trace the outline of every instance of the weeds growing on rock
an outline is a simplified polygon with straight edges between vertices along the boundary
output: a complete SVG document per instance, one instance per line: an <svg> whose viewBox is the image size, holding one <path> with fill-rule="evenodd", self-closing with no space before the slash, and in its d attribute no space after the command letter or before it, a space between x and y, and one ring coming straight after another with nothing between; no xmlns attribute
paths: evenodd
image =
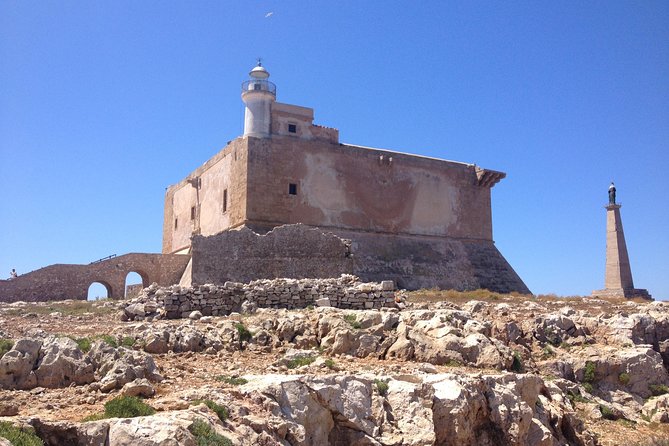
<svg viewBox="0 0 669 446"><path fill-rule="evenodd" d="M13 347L13 341L9 339L0 338L0 359L6 353Z"/></svg>
<svg viewBox="0 0 669 446"><path fill-rule="evenodd" d="M627 385L630 381L630 375L626 373L621 373L620 375L619 373L618 379L619 383L623 385Z"/></svg>
<svg viewBox="0 0 669 446"><path fill-rule="evenodd" d="M609 420L616 420L617 418L615 414L608 406L603 405L599 404L599 409L603 418Z"/></svg>
<svg viewBox="0 0 669 446"><path fill-rule="evenodd" d="M354 314L348 314L344 315L344 320L349 323L349 324L352 328L357 330L361 328L361 323L357 320L357 316Z"/></svg>
<svg viewBox="0 0 669 446"><path fill-rule="evenodd" d="M249 381L244 378L240 377L233 377L225 375L220 375L215 377L215 379L234 386L247 384L248 382Z"/></svg>
<svg viewBox="0 0 669 446"><path fill-rule="evenodd" d="M12 446L43 446L44 444L42 440L35 435L34 431L30 430L23 430L13 425L9 422L2 421L0 424L0 437L9 441Z"/></svg>
<svg viewBox="0 0 669 446"><path fill-rule="evenodd" d="M247 342L251 340L253 335L252 334L242 323L236 323L235 326L238 332L240 338L240 342L244 342L245 341Z"/></svg>
<svg viewBox="0 0 669 446"><path fill-rule="evenodd" d="M584 397L579 393L577 393L569 392L567 395L569 399L572 403L588 403L590 400Z"/></svg>
<svg viewBox="0 0 669 446"><path fill-rule="evenodd" d="M197 446L231 446L234 444L228 438L216 433L214 429L207 423L201 420L196 420L188 429L195 438Z"/></svg>
<svg viewBox="0 0 669 446"><path fill-rule="evenodd" d="M387 382L382 380L376 379L375 378L374 383L378 392L381 396L385 396L386 395L389 388L389 386Z"/></svg>
<svg viewBox="0 0 669 446"><path fill-rule="evenodd" d="M329 358L324 361L324 365L329 369L333 370L337 368L336 367L335 361Z"/></svg>
<svg viewBox="0 0 669 446"><path fill-rule="evenodd" d="M652 384L648 386L649 390L653 396L659 396L664 394L669 393L669 389L666 385L656 384Z"/></svg>
<svg viewBox="0 0 669 446"><path fill-rule="evenodd" d="M590 361L586 361L583 380L586 383L590 383L590 384L594 383L595 379L595 373L596 365L594 362Z"/></svg>
<svg viewBox="0 0 669 446"><path fill-rule="evenodd" d="M210 409L216 413L218 417L221 421L225 421L229 416L229 412L227 408L212 401L213 400L199 400L193 401L194 405L204 404Z"/></svg>

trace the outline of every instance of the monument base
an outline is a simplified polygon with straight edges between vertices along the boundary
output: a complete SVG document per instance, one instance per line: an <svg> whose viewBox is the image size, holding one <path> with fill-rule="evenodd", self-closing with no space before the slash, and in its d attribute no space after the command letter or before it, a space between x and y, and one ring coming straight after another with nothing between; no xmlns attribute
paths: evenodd
<svg viewBox="0 0 669 446"><path fill-rule="evenodd" d="M620 288L618 289L608 289L596 290L591 293L591 297L612 298L628 298L626 299L639 298L649 300L653 300L652 296L648 292L646 289L633 289L635 288L625 289Z"/></svg>

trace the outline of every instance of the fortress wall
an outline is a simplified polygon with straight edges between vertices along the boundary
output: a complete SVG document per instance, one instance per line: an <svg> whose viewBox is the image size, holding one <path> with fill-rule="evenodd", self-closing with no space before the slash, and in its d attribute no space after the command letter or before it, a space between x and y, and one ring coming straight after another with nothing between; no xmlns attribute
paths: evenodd
<svg viewBox="0 0 669 446"><path fill-rule="evenodd" d="M43 301L73 299L86 300L88 296L88 289L92 283L99 282L107 288L108 296L112 298L124 298L126 277L129 272L137 272L141 277L145 287L154 282L164 286L178 283L181 276L190 257L181 255L170 255L131 253L89 265L63 264L52 265L20 276L16 279L0 281L0 302L29 301Z"/></svg>
<svg viewBox="0 0 669 446"><path fill-rule="evenodd" d="M467 290L485 288L493 291L531 293L490 240L464 240L442 237L410 236L357 231L325 230L297 224L281 226L264 235L260 235L247 228L237 231L227 231L212 237L195 237L193 241L193 284L222 284L227 281L244 282L261 278L287 277L292 278L314 278L337 277L342 273L354 274L365 281L374 282L393 280L401 288L409 289L432 288Z"/></svg>
<svg viewBox="0 0 669 446"><path fill-rule="evenodd" d="M257 234L247 228L236 231L226 231L210 237L197 236L193 238L192 261L192 282L199 284L212 283L221 284L227 281L246 282L257 279L292 278L331 278L352 271L353 264L349 254L349 243L332 234L327 234L320 230L300 225L290 225L278 227L264 235Z"/></svg>
<svg viewBox="0 0 669 446"><path fill-rule="evenodd" d="M282 224L301 223L319 227L401 234L441 236L492 240L492 226L489 187L479 185L475 166L471 165L379 150L287 136L274 136L270 139L248 138L249 152L248 176L249 186L247 224L264 226L268 228ZM288 194L290 183L297 185L297 195Z"/></svg>

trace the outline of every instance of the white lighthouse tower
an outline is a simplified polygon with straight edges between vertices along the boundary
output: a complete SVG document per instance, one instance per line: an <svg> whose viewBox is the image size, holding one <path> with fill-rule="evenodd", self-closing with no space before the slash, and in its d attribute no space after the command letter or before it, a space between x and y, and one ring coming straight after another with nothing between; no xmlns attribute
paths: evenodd
<svg viewBox="0 0 669 446"><path fill-rule="evenodd" d="M271 111L271 104L276 100L276 86L267 80L270 75L268 71L264 68L259 60L257 66L252 69L249 74L251 79L242 83L242 92L241 96L245 106L244 136L265 137L270 137Z"/></svg>

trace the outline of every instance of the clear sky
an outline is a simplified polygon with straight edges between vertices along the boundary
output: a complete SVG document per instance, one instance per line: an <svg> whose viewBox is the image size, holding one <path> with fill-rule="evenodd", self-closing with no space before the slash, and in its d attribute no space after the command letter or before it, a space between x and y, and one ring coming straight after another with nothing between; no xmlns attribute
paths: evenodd
<svg viewBox="0 0 669 446"><path fill-rule="evenodd" d="M659 298L669 299L669 187L669 1L656 1L312 1L36 1L0 0L0 275L7 276L13 267L21 274L53 263L86 263L111 254L161 251L164 188L177 182L244 131L240 85L260 55L277 86L278 101L315 108L316 123L340 129L341 141L472 163L508 174L492 191L495 244L535 294L583 295L603 287L607 188L611 179L616 182L635 284Z"/></svg>

